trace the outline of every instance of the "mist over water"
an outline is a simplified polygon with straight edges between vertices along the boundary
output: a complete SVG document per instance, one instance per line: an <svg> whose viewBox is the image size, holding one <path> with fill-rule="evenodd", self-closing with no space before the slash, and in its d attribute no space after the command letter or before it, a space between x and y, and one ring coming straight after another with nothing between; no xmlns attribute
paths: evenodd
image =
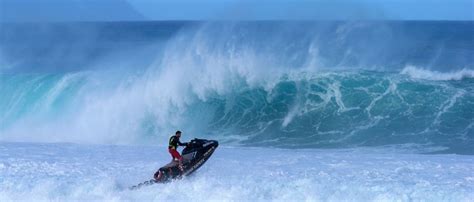
<svg viewBox="0 0 474 202"><path fill-rule="evenodd" d="M395 147L412 148L419 152L439 152L473 154L474 132L474 76L473 72L474 30L473 22L333 22L264 21L260 22L127 22L105 23L4 24L0 37L0 95L0 140L9 141L77 142L115 144L141 144L163 142L171 132L179 128L191 136L217 139L225 144L268 147L301 148Z"/></svg>

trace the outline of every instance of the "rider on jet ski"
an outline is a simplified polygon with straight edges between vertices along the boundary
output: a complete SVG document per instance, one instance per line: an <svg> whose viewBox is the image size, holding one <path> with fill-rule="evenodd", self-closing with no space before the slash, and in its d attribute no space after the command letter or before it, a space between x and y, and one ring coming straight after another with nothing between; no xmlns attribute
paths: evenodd
<svg viewBox="0 0 474 202"><path fill-rule="evenodd" d="M168 148L170 155L171 153L172 158L174 161L178 161L179 168L183 173L182 158L182 157L177 150L176 150L178 146L185 146L189 143L184 143L180 142L181 132L180 130L176 131L175 135L171 136L169 140L169 144Z"/></svg>

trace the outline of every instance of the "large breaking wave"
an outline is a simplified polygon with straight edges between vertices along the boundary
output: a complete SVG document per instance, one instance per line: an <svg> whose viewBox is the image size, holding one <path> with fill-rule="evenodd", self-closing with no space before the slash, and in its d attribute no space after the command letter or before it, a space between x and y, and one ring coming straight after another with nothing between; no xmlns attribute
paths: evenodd
<svg viewBox="0 0 474 202"><path fill-rule="evenodd" d="M119 51L111 50L110 44L116 44L100 37L88 41L98 41L102 49L80 46L87 54L78 57L77 48L73 45L72 57L58 45L55 52L65 52L63 62L93 55L94 60L81 63L84 68L71 67L66 71L53 71L50 65L57 63L43 58L27 59L23 63L13 60L21 51L21 43L12 48L1 64L6 66L0 77L0 133L0 140L19 141L59 141L101 143L131 143L164 142L169 134L177 129L184 130L187 135L216 138L228 144L277 147L320 148L398 146L435 149L458 153L473 154L474 132L474 86L472 63L468 58L474 42L467 35L456 33L459 39L452 41L453 32L412 43L422 31L416 30L407 37L406 29L420 26L400 23L373 23L245 22L241 23L185 23L181 26L161 25L160 29L167 34L157 39L155 32L137 25L142 31L130 34L131 27L118 33L118 38L130 41L117 46ZM441 24L427 22L422 30L440 34L434 29ZM472 31L468 23L446 24L440 26L457 26ZM414 50L437 44L433 50L419 52ZM49 71L36 71L30 68L33 62L38 61L38 68ZM56 26L41 37L57 34ZM105 28L101 27L98 35L103 36ZM9 49L6 43L2 52ZM446 43L440 44L437 37Z"/></svg>

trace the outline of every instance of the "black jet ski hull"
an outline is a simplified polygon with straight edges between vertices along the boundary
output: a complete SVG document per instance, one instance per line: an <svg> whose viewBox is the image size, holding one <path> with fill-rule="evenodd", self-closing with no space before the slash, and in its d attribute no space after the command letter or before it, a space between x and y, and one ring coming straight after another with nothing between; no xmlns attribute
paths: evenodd
<svg viewBox="0 0 474 202"><path fill-rule="evenodd" d="M179 168L179 164L177 161L173 161L166 165L162 167L155 173L154 178L158 181L167 181L171 179L181 178L181 177L190 175L204 164L209 158L213 153L218 146L218 142L214 140L194 139L183 149L182 153L183 161L182 159L183 168L182 172ZM161 172L161 176L158 179L157 177Z"/></svg>
<svg viewBox="0 0 474 202"><path fill-rule="evenodd" d="M157 183L165 183L175 179L179 179L185 176L189 176L202 166L210 157L218 146L218 142L214 140L194 139L185 148L182 152L183 162L183 171L177 166L179 165L177 161L173 161L162 167L154 174L154 179L144 182L129 188L132 189L136 189L140 187Z"/></svg>
<svg viewBox="0 0 474 202"><path fill-rule="evenodd" d="M210 157L213 153L217 147L218 145L217 141L215 141L215 144L214 144L208 148L206 148L207 151L203 154L202 158L196 160L194 164L187 169L185 167L184 171L185 170L183 175L186 176L190 175L191 174L202 166Z"/></svg>

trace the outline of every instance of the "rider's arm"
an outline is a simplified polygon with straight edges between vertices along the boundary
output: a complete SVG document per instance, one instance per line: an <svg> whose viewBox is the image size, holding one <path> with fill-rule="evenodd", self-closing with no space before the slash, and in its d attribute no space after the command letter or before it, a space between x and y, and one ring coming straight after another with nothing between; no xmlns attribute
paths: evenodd
<svg viewBox="0 0 474 202"><path fill-rule="evenodd" d="M187 143L184 143L180 142L180 140L177 141L179 142L177 142L179 146L187 146Z"/></svg>

